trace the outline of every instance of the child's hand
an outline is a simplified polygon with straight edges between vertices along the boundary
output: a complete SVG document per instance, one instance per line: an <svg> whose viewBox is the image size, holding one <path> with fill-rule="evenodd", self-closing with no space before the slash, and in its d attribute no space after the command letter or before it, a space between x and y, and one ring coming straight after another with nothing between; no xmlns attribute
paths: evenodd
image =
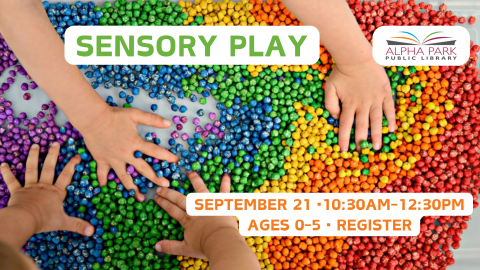
<svg viewBox="0 0 480 270"><path fill-rule="evenodd" d="M158 242L155 247L157 251L176 255L180 255L198 258L206 258L210 247L206 245L207 241L212 241L211 236L216 233L224 233L234 235L231 240L235 240L235 235L239 236L237 224L235 217L231 216L214 216L210 217L198 216L189 216L186 212L186 197L180 193L171 189L159 187L154 199L168 214L179 222L185 229L183 241L179 241L163 240ZM207 193L209 192L200 176L196 173L190 172L188 177L197 193ZM227 175L223 175L220 191L222 193L230 193L230 177Z"/></svg>
<svg viewBox="0 0 480 270"><path fill-rule="evenodd" d="M183 241L179 241L163 240L158 242L155 247L157 251L175 255L180 255L197 258L208 258L209 260L211 269L222 269L237 270L252 269L250 270L260 269L259 261L253 251L246 243L244 237L239 234L237 223L235 217L229 216L189 216L186 212L186 197L178 192L167 188L158 187L157 194L154 199L168 214L179 222L185 230ZM194 172L190 172L188 176L195 190L199 193L207 193L209 192L201 178ZM230 177L224 174L220 189L220 193L229 193L230 189Z"/></svg>
<svg viewBox="0 0 480 270"><path fill-rule="evenodd" d="M60 148L59 144L55 142L50 149L44 163L40 178L38 176L39 146L35 144L31 146L28 158L26 164L25 185L23 188L15 177L6 163L2 163L0 167L3 178L10 192L11 196L6 209L13 210L14 208L17 216L23 215L29 218L34 224L28 224L35 227L35 233L63 230L74 232L82 235L89 236L93 235L94 231L94 227L86 221L81 219L68 216L64 211L63 206L63 201L66 195L66 187L70 184L74 171L75 166L81 161L78 155L71 159L57 179L55 184L53 184L55 172L55 168Z"/></svg>
<svg viewBox="0 0 480 270"><path fill-rule="evenodd" d="M131 175L126 170L126 164L132 164L138 172L153 182L161 186L168 187L169 181L164 178L159 178L145 160L134 157L134 152L137 150L149 156L170 162L174 162L179 161L177 157L167 150L153 143L147 142L138 135L137 130L137 125L144 125L153 126L159 128L166 128L170 126L171 122L155 114L146 112L133 108L122 108L108 107L106 113L99 118L95 120L93 125L83 129L79 129L83 136L89 150L97 163L97 172L100 185L104 186L107 182L107 176L111 168L114 170L120 180L127 190L135 189L137 201L144 201L144 196L139 191L137 186L133 182Z"/></svg>
<svg viewBox="0 0 480 270"><path fill-rule="evenodd" d="M334 68L326 83L325 100L325 107L336 120L340 116L339 139L339 144L342 151L348 151L349 147L351 130L355 117L355 141L357 145L357 150L360 150L359 144L362 140L366 140L368 135L369 121L374 150L379 150L382 145L382 120L383 112L388 122L389 133L395 131L395 111L389 79L386 74L384 68L372 60L371 62L355 65L345 65L341 66L337 64ZM341 101L342 109L340 109L339 101Z"/></svg>

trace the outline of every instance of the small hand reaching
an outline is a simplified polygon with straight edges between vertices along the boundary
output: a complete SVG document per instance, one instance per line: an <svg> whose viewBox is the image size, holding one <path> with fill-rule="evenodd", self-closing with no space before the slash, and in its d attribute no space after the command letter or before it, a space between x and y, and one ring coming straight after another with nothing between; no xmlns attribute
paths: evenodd
<svg viewBox="0 0 480 270"><path fill-rule="evenodd" d="M142 201L146 198L140 193L131 176L126 169L127 164L131 164L141 174L151 181L161 186L165 187L169 187L169 181L163 177L159 178L145 160L139 158L135 158L134 153L137 150L149 156L170 162L174 162L179 161L177 157L167 150L153 143L146 141L139 136L137 132L137 126L141 124L161 128L168 128L171 124L171 122L155 114L146 112L133 108L122 108L108 107L105 114L98 119L96 123L89 127L79 129L83 136L89 150L93 157L97 162L97 172L100 185L106 185L108 173L112 167L118 177L127 190L136 190L136 200Z"/></svg>
<svg viewBox="0 0 480 270"><path fill-rule="evenodd" d="M349 151L351 129L355 118L355 141L357 150L361 150L359 146L360 142L367 139L369 126L371 130L371 136L374 150L380 150L382 143L382 131L383 113L387 119L389 132L395 131L395 109L389 79L385 72L384 68L372 60L371 62L354 65L335 66L326 83L325 100L325 106L334 119L340 119L339 134L339 144L342 151ZM342 105L340 109L340 101Z"/></svg>
<svg viewBox="0 0 480 270"><path fill-rule="evenodd" d="M63 204L66 194L66 188L71 182L72 177L75 171L75 167L80 161L80 157L77 155L70 160L61 173L54 184L55 168L60 148L60 146L56 141L51 147L44 163L40 177L38 177L39 146L35 144L31 146L26 164L25 185L26 186L22 187L9 168L8 164L2 163L0 167L3 178L11 194L6 210L13 211L17 216L28 217L27 220L32 223L27 225L34 227L34 233L62 230L74 232L82 235L89 236L93 235L95 228L88 222L78 218L68 216L64 211Z"/></svg>
<svg viewBox="0 0 480 270"><path fill-rule="evenodd" d="M183 241L162 240L158 242L155 247L157 251L170 254L187 256L197 258L209 259L211 269L224 269L237 270L250 269L254 270L260 268L258 260L243 238L239 233L236 218L232 216L189 216L186 212L186 197L178 192L171 189L159 187L154 199L168 214L179 222L185 228ZM188 177L197 193L208 193L208 190L200 176L194 172L189 172ZM224 174L220 189L221 193L230 193L230 177Z"/></svg>

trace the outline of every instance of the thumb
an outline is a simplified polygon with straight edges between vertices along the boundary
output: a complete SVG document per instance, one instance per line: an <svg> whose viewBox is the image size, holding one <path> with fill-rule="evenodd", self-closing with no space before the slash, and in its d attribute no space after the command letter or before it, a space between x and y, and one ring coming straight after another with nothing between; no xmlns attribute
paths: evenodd
<svg viewBox="0 0 480 270"><path fill-rule="evenodd" d="M163 240L158 242L157 242L155 246L156 251L159 252L175 255L189 256L186 245L183 241Z"/></svg>
<svg viewBox="0 0 480 270"><path fill-rule="evenodd" d="M167 128L171 125L171 121L168 120L156 114L147 112L137 109L136 109L133 116L134 120L135 121L139 124L155 127L160 128Z"/></svg>
<svg viewBox="0 0 480 270"><path fill-rule="evenodd" d="M64 223L64 227L61 229L68 231L80 234L86 236L91 236L94 234L95 230L94 226L93 226L88 222L79 218L71 217L66 217L66 219Z"/></svg>
<svg viewBox="0 0 480 270"><path fill-rule="evenodd" d="M335 119L338 119L341 111L340 109L339 100L337 93L337 91L335 85L330 81L332 80L327 80L327 82L325 86L325 107L329 112L331 116Z"/></svg>

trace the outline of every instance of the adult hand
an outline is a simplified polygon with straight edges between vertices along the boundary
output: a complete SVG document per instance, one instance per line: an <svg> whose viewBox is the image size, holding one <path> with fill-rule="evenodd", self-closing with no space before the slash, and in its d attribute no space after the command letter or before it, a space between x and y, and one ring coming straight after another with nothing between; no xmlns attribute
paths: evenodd
<svg viewBox="0 0 480 270"><path fill-rule="evenodd" d="M4 180L10 192L11 196L9 200L7 209L11 210L15 209L15 213L19 216L29 217L27 222L34 222L28 226L34 226L36 233L62 230L74 232L82 235L89 236L93 235L95 228L88 222L78 218L68 216L64 211L63 206L63 202L66 195L66 188L71 182L72 177L75 171L75 167L80 161L80 156L72 157L57 179L54 185L55 167L60 149L60 146L56 141L51 147L44 163L40 178L38 176L39 146L35 144L31 146L28 158L26 164L25 185L23 188L15 177L6 163L1 164L0 169Z"/></svg>
<svg viewBox="0 0 480 270"><path fill-rule="evenodd" d="M355 117L355 140L358 151L360 142L367 139L368 135L369 121L370 123L371 135L374 149L379 150L382 146L382 122L384 113L388 123L389 132L395 131L395 108L389 79L383 67L379 65L372 59L372 61L354 65L336 65L327 80L325 92L325 107L335 119L340 119L339 136L339 144L342 151L348 151L349 147L351 130ZM341 100L342 108L340 108L340 102Z"/></svg>
<svg viewBox="0 0 480 270"><path fill-rule="evenodd" d="M179 161L177 157L167 150L153 143L146 141L139 136L137 132L137 126L142 124L159 128L168 128L171 124L171 122L155 114L146 112L133 108L124 108L108 107L103 115L87 128L79 129L84 138L90 152L97 163L97 174L101 187L107 183L107 175L112 168L127 190L135 189L136 193L136 199L142 201L146 198L140 193L131 176L126 169L127 164L133 165L138 172L159 186L168 187L170 182L163 177L159 178L151 167L145 160L134 157L134 152L137 150L151 157L170 162L174 162Z"/></svg>

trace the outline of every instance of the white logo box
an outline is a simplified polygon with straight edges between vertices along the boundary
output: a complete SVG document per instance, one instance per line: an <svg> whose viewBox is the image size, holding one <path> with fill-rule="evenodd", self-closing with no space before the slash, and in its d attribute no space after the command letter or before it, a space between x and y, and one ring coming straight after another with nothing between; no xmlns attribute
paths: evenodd
<svg viewBox="0 0 480 270"><path fill-rule="evenodd" d="M373 56L376 62L385 66L413 66L436 65L443 66L447 65L452 66L457 66L465 64L468 60L470 53L470 37L469 33L464 27L458 26L383 26L375 30L373 37Z"/></svg>

